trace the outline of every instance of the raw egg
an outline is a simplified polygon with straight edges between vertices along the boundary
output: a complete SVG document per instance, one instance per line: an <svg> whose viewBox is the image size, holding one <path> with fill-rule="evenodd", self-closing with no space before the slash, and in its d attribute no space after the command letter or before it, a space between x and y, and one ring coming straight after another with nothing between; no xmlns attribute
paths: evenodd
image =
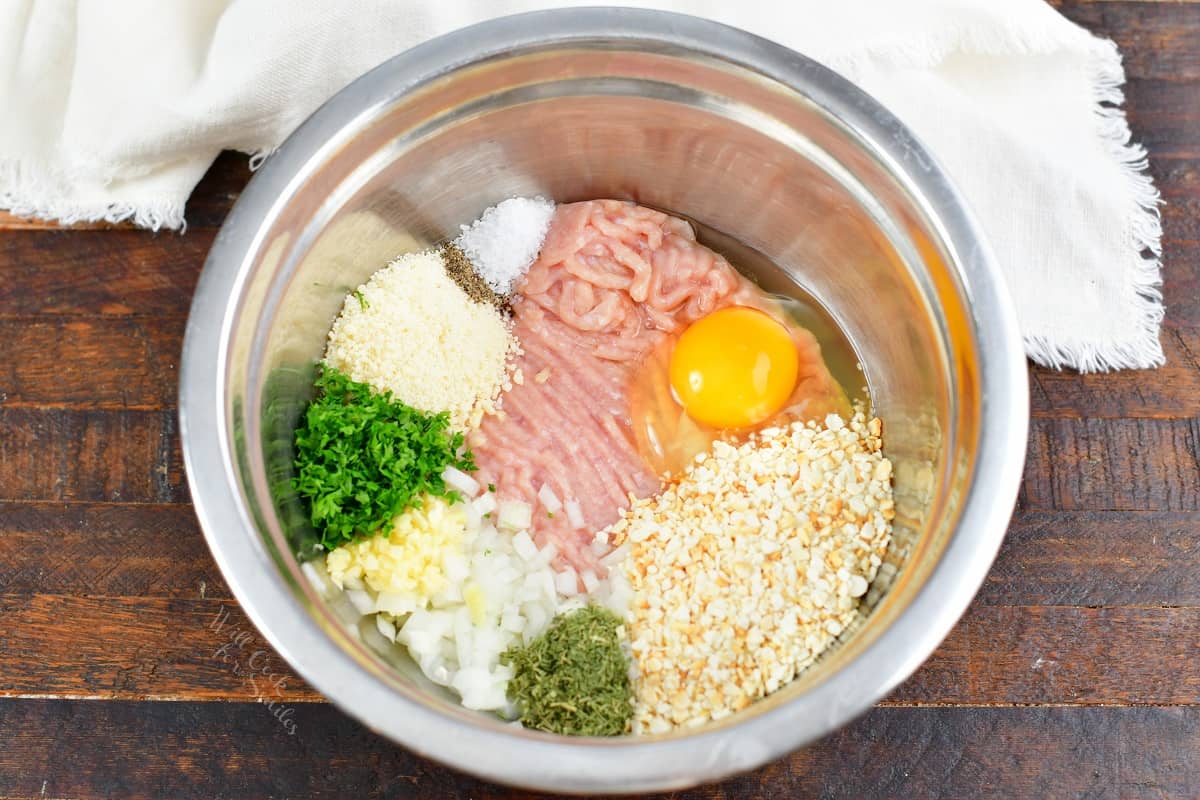
<svg viewBox="0 0 1200 800"><path fill-rule="evenodd" d="M793 393L798 378L799 358L795 344L784 326L764 312L745 307L731 307L711 313L692 324L680 336L670 356L669 381L676 397L688 416L703 424L724 429L735 429L756 425L778 412Z"/></svg>

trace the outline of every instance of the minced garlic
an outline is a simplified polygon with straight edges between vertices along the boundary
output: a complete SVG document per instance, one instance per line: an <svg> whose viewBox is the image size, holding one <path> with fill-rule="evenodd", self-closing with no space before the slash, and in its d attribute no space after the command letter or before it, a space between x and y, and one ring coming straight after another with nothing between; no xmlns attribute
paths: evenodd
<svg viewBox="0 0 1200 800"><path fill-rule="evenodd" d="M447 556L463 555L466 518L461 506L453 507L441 498L425 495L420 506L406 511L396 517L389 535L378 534L332 549L326 557L326 567L333 582L341 588L348 578L360 580L374 592L391 595L406 608L410 604L421 608L428 599L442 591L448 583L446 564Z"/></svg>

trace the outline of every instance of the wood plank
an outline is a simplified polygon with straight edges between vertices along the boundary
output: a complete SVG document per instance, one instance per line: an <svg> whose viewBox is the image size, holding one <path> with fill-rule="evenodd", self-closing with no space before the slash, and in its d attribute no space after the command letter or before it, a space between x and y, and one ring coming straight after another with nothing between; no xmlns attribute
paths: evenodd
<svg viewBox="0 0 1200 800"><path fill-rule="evenodd" d="M7 231L67 230L104 230L111 229L115 230L130 229L134 227L131 223L83 222L66 225L51 219L17 215L9 211L0 210L0 230Z"/></svg>
<svg viewBox="0 0 1200 800"><path fill-rule="evenodd" d="M1183 239L1198 238L1193 235L1196 229L1193 211L1200 209L1200 160L1159 154L1151 154L1149 165L1151 173L1166 202L1164 212L1168 215L1177 214L1178 238ZM1189 224L1194 227L1181 227Z"/></svg>
<svg viewBox="0 0 1200 800"><path fill-rule="evenodd" d="M187 316L195 283L216 233L209 231L191 231L183 235L171 233L154 234L129 230L103 231L42 231L0 236L0 317L40 315L85 316Z"/></svg>
<svg viewBox="0 0 1200 800"><path fill-rule="evenodd" d="M252 176L249 166L249 156L243 153L226 150L219 155L188 199L185 212L188 233L200 231L213 231L221 225Z"/></svg>
<svg viewBox="0 0 1200 800"><path fill-rule="evenodd" d="M0 408L0 500L169 503L186 501L187 493L175 415L170 411ZM1024 510L1065 510L1200 511L1200 419L1169 419L1034 418L1031 425L1028 455L1019 503Z"/></svg>
<svg viewBox="0 0 1200 800"><path fill-rule="evenodd" d="M230 592L208 550L192 508L188 505L24 503L0 503L0 588L7 595L51 594L114 597L126 596L201 599L231 598Z"/></svg>
<svg viewBox="0 0 1200 800"><path fill-rule="evenodd" d="M889 702L931 704L1177 704L1200 705L1200 670L1194 669L1200 642L1200 608L1144 608L987 607L973 606L933 656L889 698Z"/></svg>
<svg viewBox="0 0 1200 800"><path fill-rule="evenodd" d="M38 594L0 596L0 606L8 631L4 650L0 652L0 696L74 697L112 699L157 699L249 700L257 691L244 674L250 656L261 649L258 662L287 681L278 694L280 700L303 702L320 697L292 674L232 601L134 597L102 598ZM1200 704L1200 671L1193 669L1200 638L1200 607L1100 607L974 606L924 666L888 700L892 703L990 705L1056 703L1087 705L1142 704Z"/></svg>
<svg viewBox="0 0 1200 800"><path fill-rule="evenodd" d="M178 365L186 321L184 317L89 319L33 316L28 318L0 318L0 402L7 408L34 406L43 408L67 406L84 409L169 409L175 406L178 380Z"/></svg>
<svg viewBox="0 0 1200 800"><path fill-rule="evenodd" d="M140 233L110 232L106 234L71 234L71 244L83 244L78 255L49 262L26 258L31 253L63 253L61 234L49 234L57 245L17 247L5 263L9 268L25 264L29 270L15 270L9 291L0 291L0 350L6 351L0 363L9 367L0 391L10 405L26 402L93 407L169 408L173 404L174 374L157 371L147 356L176 359L181 343L183 321L174 317L185 314L203 253L189 244L201 232L166 240ZM1070 372L1034 370L1033 412L1038 415L1077 415L1084 399L1098 403L1088 414L1104 416L1188 416L1196 414L1198 372L1187 364L1195 362L1197 329L1184 326L1200 324L1200 272L1191 266L1200 262L1200 242L1171 241L1172 228L1185 223L1200 229L1200 162L1192 159L1155 159L1153 164L1167 200L1167 328L1163 341L1169 363L1148 382L1144 373L1126 372L1082 377ZM137 315L142 325L126 324L79 326L53 319L30 325L28 316L19 316L29 298L42 298L44 306L29 306L37 312L58 315ZM127 236L134 253L128 258L109 260L106 237ZM0 238L0 244L40 240L47 234ZM100 270L80 264L93 257L110 261ZM54 356L44 359L20 358L20 352L50 352ZM120 379L100 367L116 362ZM177 274L179 265L190 258L196 262ZM156 309L164 311L147 320L141 316ZM65 362L61 372L54 365Z"/></svg>
<svg viewBox="0 0 1200 800"><path fill-rule="evenodd" d="M1168 328L1160 334L1167 364L1155 370L1130 370L1082 375L1072 370L1057 370L1031 365L1029 370L1031 414L1036 417L1146 417L1166 419L1179 419L1200 416L1200 332L1200 328Z"/></svg>
<svg viewBox="0 0 1200 800"><path fill-rule="evenodd" d="M7 747L0 749L0 795L9 798L220 798L303 797L315 800L350 796L441 799L510 800L550 797L501 787L440 767L384 740L326 704L304 704L273 710L259 704L0 701L0 725L6 732ZM1200 709L1194 708L913 708L879 708L831 736L759 770L715 785L645 797L649 800L749 800L794 797L948 800L955 798L1088 798L1092 800L1136 800L1191 796L1200 779Z"/></svg>
<svg viewBox="0 0 1200 800"><path fill-rule="evenodd" d="M0 500L55 500L174 503L185 501L188 497L178 437L177 415L169 411L121 411L101 410L69 411L60 409L0 408Z"/></svg>
<svg viewBox="0 0 1200 800"><path fill-rule="evenodd" d="M0 696L76 697L106 699L136 699L251 700L263 695L264 677L277 680L269 695L293 701L313 701L320 697L298 678L252 626L234 601L159 598L97 598L39 594L22 596L0 595L0 610L7 628L5 646L0 652Z"/></svg>
<svg viewBox="0 0 1200 800"><path fill-rule="evenodd" d="M1200 158L1200 128L1197 124L1200 106L1200 81L1174 81L1155 78L1131 78L1126 82L1125 90L1127 114L1135 140L1147 147L1153 158Z"/></svg>
<svg viewBox="0 0 1200 800"><path fill-rule="evenodd" d="M208 551L191 508L185 505L58 503L7 503L0 503L0 586L7 595L53 594L87 596L230 599L230 593ZM1052 605L1073 606L1200 606L1200 513L1050 511L1016 513L999 555L976 600L978 606Z"/></svg>
<svg viewBox="0 0 1200 800"><path fill-rule="evenodd" d="M1057 419L1036 418L1031 421L1028 454L1017 506L1023 510L1086 510L1195 511L1200 509L1200 419Z"/></svg>
<svg viewBox="0 0 1200 800"><path fill-rule="evenodd" d="M1200 327L1200 238L1193 242L1178 242L1170 244L1165 252L1163 280L1165 311L1164 328ZM1199 355L1193 349L1192 356Z"/></svg>
<svg viewBox="0 0 1200 800"><path fill-rule="evenodd" d="M1117 5L1131 4L1149 5L1152 8L1157 5L1178 4L1185 4L1200 3L1200 0L1046 0L1047 4L1057 8L1064 6L1071 5L1119 4Z"/></svg>
<svg viewBox="0 0 1200 800"><path fill-rule="evenodd" d="M1017 512L1010 526L1001 550L976 599L976 606L1050 605L1073 606L1200 606L1200 513L1078 512Z"/></svg>
<svg viewBox="0 0 1200 800"><path fill-rule="evenodd" d="M37 315L32 317L0 317L0 403L9 408L32 406L43 408L171 410L176 406L178 362L186 320L181 316L88 318ZM1183 418L1200 416L1200 328L1172 327L1162 333L1167 365L1155 371L1124 371L1086 375L1030 366L1031 414L1046 417L1128 417Z"/></svg>
<svg viewBox="0 0 1200 800"><path fill-rule="evenodd" d="M0 318L0 403L9 409L20 407L127 410L172 410L177 402L178 362L186 320L181 317L119 317L111 319L37 316L30 318ZM1039 417L1106 417L1179 419L1200 416L1200 328L1167 327L1161 335L1167 364L1155 371L1124 371L1083 375L1030 365L1031 413Z"/></svg>
<svg viewBox="0 0 1200 800"><path fill-rule="evenodd" d="M36 316L0 318L0 401L7 409L26 406L87 409L171 410L176 406L177 368L185 324L183 317L119 317L110 319ZM1156 371L1125 371L1087 375L1030 366L1031 414L1046 417L1134 417L1185 418L1200 415L1200 328L1168 328L1162 335L1167 364Z"/></svg>
<svg viewBox="0 0 1200 800"><path fill-rule="evenodd" d="M1198 605L1200 586L1195 578L1200 557L1200 515L1163 515L1131 520L1127 514L1046 514L1016 519L1004 548L976 603L978 607L1037 602L1062 605L1097 604ZM168 529L178 522L179 508L46 506L5 505L0 540L0 582L13 605L23 596L47 592L111 596L126 592L159 597L229 597L197 532ZM1018 609L1021 626L985 615L1014 613L979 609L964 632L957 632L928 665L944 682L924 678L922 699L929 701L930 684L951 696L976 702L998 700L987 687L1015 684L1017 679L991 673L981 695L963 695L962 675L955 672L963 651L972 652L985 642L973 670L992 667L1006 655L1014 637L1049 631L1056 637L1077 632L1106 646L1118 647L1104 624L1077 625L1072 616L1080 609L1065 609L1066 623L1056 616L1057 628L1047 626L1043 610ZM104 601L66 597L52 603L74 605L71 619L105 624L113 607L129 618L130 627L112 638L187 664L196 651L211 652L220 646L205 628L219 611L197 611L198 605L170 620L153 621L177 612L170 604L123 597ZM167 682L168 691L183 696L239 697L243 689L220 673L216 683ZM1148 650L1139 657L1152 671L1179 656L1135 643L1129 645ZM112 693L114 684L97 683L92 669L84 686L67 677L75 692L90 695ZM90 624L70 631L60 643L67 653L89 653L87 642L76 642L75 632L91 631ZM123 686L134 697L164 691L163 685L149 679L143 684ZM186 647L170 649L152 631L170 630ZM26 675L27 682L5 691L34 691L44 680ZM1073 639L1070 663L1091 664ZM1162 609L1134 609L1135 621L1162 613ZM79 603L102 602L94 615L80 610ZM1189 628L1166 622L1171 633L1187 637ZM29 646L42 636L63 639L65 634L41 629ZM7 623L26 630L27 620L9 614ZM1119 685L1139 685L1123 674L1116 677ZM55 658L53 676L59 675L63 663ZM109 533L108 524L117 524L122 530ZM1029 663L1045 655L1026 655ZM63 686L51 693L68 693Z"/></svg>
<svg viewBox="0 0 1200 800"><path fill-rule="evenodd" d="M194 284L214 234L212 230L195 227L185 235L165 234L155 235L138 231L52 231L0 237L0 316L45 313L76 315L187 314ZM1200 81L1182 89L1160 90L1166 83L1150 81L1144 89L1130 89L1141 105L1130 110L1136 128L1155 130L1166 126L1177 132L1167 138L1186 143L1181 151L1169 142L1151 142L1151 166L1167 201L1165 209L1168 325L1200 327L1200 288L1194 264L1200 262L1200 189L1196 186L1200 160L1200 110Z"/></svg>
<svg viewBox="0 0 1200 800"><path fill-rule="evenodd" d="M1120 709L1042 708L970 709L887 709L875 709L850 727L787 759L699 796L712 798L775 797L949 798L1083 798L1109 800L1191 796L1199 766L1193 757L1200 727L1195 709L1128 708Z"/></svg>
<svg viewBox="0 0 1200 800"><path fill-rule="evenodd" d="M1172 80L1200 80L1200 4L1107 1L1099 3L1087 0L1057 0L1053 4L1067 18L1099 35L1114 40L1121 50L1127 75L1132 78L1154 78Z"/></svg>
<svg viewBox="0 0 1200 800"><path fill-rule="evenodd" d="M1163 198L1163 289L1166 312L1164 328L1200 327L1200 159L1168 158L1155 151L1150 159L1150 169ZM1200 129L1200 97L1196 97L1197 118L1192 125ZM1190 354L1200 355L1193 346ZM1164 337L1164 349L1170 346Z"/></svg>

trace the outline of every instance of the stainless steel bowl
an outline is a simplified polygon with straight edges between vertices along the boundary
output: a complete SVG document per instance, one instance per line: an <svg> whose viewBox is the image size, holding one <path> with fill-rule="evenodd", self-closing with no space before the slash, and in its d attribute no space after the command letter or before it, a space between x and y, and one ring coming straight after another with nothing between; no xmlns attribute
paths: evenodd
<svg viewBox="0 0 1200 800"><path fill-rule="evenodd" d="M1012 307L987 249L960 198L930 155L892 115L846 81L802 56L749 34L695 18L648 11L590 9L543 12L496 20L434 40L388 61L339 93L297 130L253 179L218 236L197 288L183 350L181 426L191 492L208 542L231 588L256 626L308 682L372 729L428 757L497 781L550 790L595 791L669 789L715 779L757 766L841 726L887 694L931 653L966 608L998 550L1013 505L1024 456L1028 410L1024 362ZM504 197L538 193L563 201L618 196L683 214L758 249L825 306L854 343L893 459L898 510L893 552L870 591L861 619L831 652L790 686L720 723L665 736L608 740L572 739L530 732L463 709L403 659L384 659L362 640L304 580L295 553L307 536L304 516L290 490L293 426L311 391L312 366L345 293L398 253L435 243Z"/></svg>

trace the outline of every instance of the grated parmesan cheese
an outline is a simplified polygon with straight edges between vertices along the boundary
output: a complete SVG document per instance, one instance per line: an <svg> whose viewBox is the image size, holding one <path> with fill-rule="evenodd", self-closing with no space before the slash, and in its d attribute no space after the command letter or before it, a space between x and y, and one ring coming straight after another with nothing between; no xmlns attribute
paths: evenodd
<svg viewBox="0 0 1200 800"><path fill-rule="evenodd" d="M368 383L379 390L391 390L397 399L427 413L449 412L452 424L459 429L474 427L484 414L494 411L501 391L509 388L509 359L518 353L518 345L510 330L510 323L492 306L475 302L446 274L441 255L434 250L401 256L348 296L329 334L325 362L357 381Z"/></svg>

